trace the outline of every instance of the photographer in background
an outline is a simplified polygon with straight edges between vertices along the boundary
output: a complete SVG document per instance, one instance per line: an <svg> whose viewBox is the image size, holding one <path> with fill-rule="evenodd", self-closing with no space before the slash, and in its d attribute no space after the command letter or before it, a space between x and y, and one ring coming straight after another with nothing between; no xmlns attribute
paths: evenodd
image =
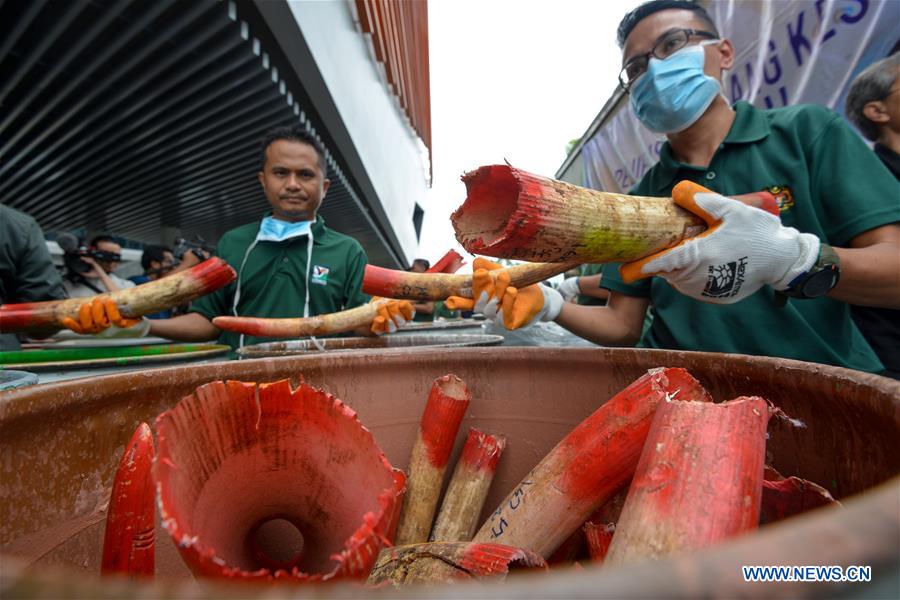
<svg viewBox="0 0 900 600"><path fill-rule="evenodd" d="M102 235L94 238L86 252L79 251L76 259L86 266L81 267L76 260L66 260L67 270L64 285L70 297L86 297L108 292L114 292L135 286L134 282L117 277L113 272L121 261L121 247L111 236Z"/></svg>
<svg viewBox="0 0 900 600"><path fill-rule="evenodd" d="M139 285L156 280L175 271L176 267L180 266L171 249L163 246L152 245L144 248L141 258L141 265L144 270L143 274L130 277L129 280L135 284Z"/></svg>
<svg viewBox="0 0 900 600"><path fill-rule="evenodd" d="M0 304L12 304L66 299L63 283L50 257L41 228L32 217L0 203ZM56 327L43 332L30 331L29 335L38 338L51 335L59 328L67 328L78 333L95 333L108 328L111 322L127 326L134 322L120 316L114 302L96 299L91 303L85 303L78 320L62 318ZM0 351L18 350L21 344L17 335L0 331Z"/></svg>
<svg viewBox="0 0 900 600"><path fill-rule="evenodd" d="M138 286L190 268L209 258L211 254L205 247L205 242L201 238L199 243L192 243L180 238L176 242L176 252L165 246L153 245L145 247L142 253L141 262L145 274L132 276L128 279ZM167 319L187 312L189 305L185 303L184 307L178 307L151 314L145 315L147 319Z"/></svg>

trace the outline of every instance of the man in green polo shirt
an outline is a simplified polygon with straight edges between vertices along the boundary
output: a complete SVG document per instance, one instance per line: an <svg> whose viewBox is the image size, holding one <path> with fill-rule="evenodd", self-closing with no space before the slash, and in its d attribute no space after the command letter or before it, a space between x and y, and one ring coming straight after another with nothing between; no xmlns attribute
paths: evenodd
<svg viewBox="0 0 900 600"><path fill-rule="evenodd" d="M553 320L577 334L600 344L739 353L793 358L879 373L884 368L851 319L849 304L900 307L900 185L839 116L822 107L806 105L763 111L740 101L732 108L721 94L721 72L733 65L734 51L729 40L722 40L703 8L691 2L664 0L645 3L624 18L618 30L623 53L621 83L630 95L635 114L651 130L667 134L660 160L631 192L639 196L672 196L679 204L704 218L711 226L708 234L628 266L625 273L649 278L627 283L615 264L604 267L601 285L611 291L607 307L588 307L563 303L557 292L546 287L507 291L492 307L500 321L507 311L507 327L516 327L539 320ZM780 219L725 197L775 187L779 197ZM651 303L655 317L649 330L641 337L641 324ZM486 283L483 296L491 301L490 281Z"/></svg>
<svg viewBox="0 0 900 600"><path fill-rule="evenodd" d="M217 316L228 315L270 318L290 318L336 312L364 304L369 298L361 291L367 256L357 240L329 229L317 212L329 187L323 150L316 139L301 128L285 128L270 132L263 141L261 167L258 177L272 209L263 219L234 229L223 235L216 252L237 271L238 277L234 282L194 302L188 314L170 319L154 320L150 322L150 334L182 341L206 341L216 339L235 348L269 340L220 330L210 322ZM379 334L394 330L412 317L412 307L407 301L395 301L364 331L355 332L361 334Z"/></svg>

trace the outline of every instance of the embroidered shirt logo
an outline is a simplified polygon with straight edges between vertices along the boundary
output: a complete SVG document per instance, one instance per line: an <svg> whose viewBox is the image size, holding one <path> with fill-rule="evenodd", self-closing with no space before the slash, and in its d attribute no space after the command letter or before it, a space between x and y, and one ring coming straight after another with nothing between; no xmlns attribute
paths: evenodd
<svg viewBox="0 0 900 600"><path fill-rule="evenodd" d="M741 287L745 279L745 273L748 257L744 257L736 261L727 263L716 266L709 266L708 271L708 279L704 289L701 295L713 298L717 298L732 297L738 294Z"/></svg>
<svg viewBox="0 0 900 600"><path fill-rule="evenodd" d="M328 283L329 268L317 265L313 265L312 271L311 282L316 284L323 285L327 285Z"/></svg>
<svg viewBox="0 0 900 600"><path fill-rule="evenodd" d="M775 185L766 187L764 191L771 193L774 197L777 203L780 213L783 213L791 209L795 204L794 197L791 188L787 186Z"/></svg>

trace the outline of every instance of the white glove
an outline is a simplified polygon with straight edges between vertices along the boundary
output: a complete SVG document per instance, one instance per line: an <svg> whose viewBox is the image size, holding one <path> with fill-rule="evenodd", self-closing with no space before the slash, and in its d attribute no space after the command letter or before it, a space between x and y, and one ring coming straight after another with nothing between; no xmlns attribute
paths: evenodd
<svg viewBox="0 0 900 600"><path fill-rule="evenodd" d="M579 283L579 277L571 277L566 279L557 287L557 291L561 294L566 302L570 301L573 298L581 294Z"/></svg>
<svg viewBox="0 0 900 600"><path fill-rule="evenodd" d="M811 269L818 257L821 242L817 237L782 225L778 217L762 210L712 192L692 182L683 181L673 189L673 198L677 204L703 218L710 227L707 231L670 249L631 264L640 263L641 276L660 275L681 293L698 300L723 304L735 303L754 293L767 284L778 290L785 290L794 279Z"/></svg>

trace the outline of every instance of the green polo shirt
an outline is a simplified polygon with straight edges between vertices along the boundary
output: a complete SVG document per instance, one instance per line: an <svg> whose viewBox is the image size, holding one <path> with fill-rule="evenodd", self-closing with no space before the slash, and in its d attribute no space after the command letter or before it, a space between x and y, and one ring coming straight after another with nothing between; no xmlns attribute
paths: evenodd
<svg viewBox="0 0 900 600"><path fill-rule="evenodd" d="M771 186L787 186L793 197L780 202L782 223L813 234L832 246L845 247L856 236L873 228L900 221L900 185L873 153L839 116L822 106L802 105L763 111L745 102L737 102L734 125L706 169L678 163L665 143L658 162L631 192L648 196L670 196L673 185L686 178L726 196L762 190ZM681 294L658 276L628 285L623 283L616 264L604 266L602 285L615 292L650 298L655 314L654 322L639 344L644 347L725 352L784 357L840 366L876 373L884 368L851 319L849 304L826 298L807 300L791 299L783 309L774 304L774 291L769 286L733 305L717 305L697 301Z"/></svg>
<svg viewBox="0 0 900 600"><path fill-rule="evenodd" d="M260 222L253 222L225 233L218 244L217 254L239 272L240 292L237 315L270 318L290 318L303 316L304 303L307 286L306 276L307 270L308 238L304 236L281 242L260 241L247 256L247 251L256 238ZM364 304L369 299L362 291L362 284L367 257L360 244L354 239L327 228L322 217L318 216L312 227L313 239L312 262L309 287L310 292L309 315L315 315L335 312ZM232 307L237 286L236 281L192 303L191 310L211 319L217 316L234 314ZM218 342L237 348L240 335L232 332L223 332ZM245 335L244 346L274 340Z"/></svg>
<svg viewBox="0 0 900 600"><path fill-rule="evenodd" d="M579 277L593 276L602 273L603 264L583 264L579 266ZM576 295L576 302L581 305L596 305L601 306L606 304L605 300L582 294Z"/></svg>

